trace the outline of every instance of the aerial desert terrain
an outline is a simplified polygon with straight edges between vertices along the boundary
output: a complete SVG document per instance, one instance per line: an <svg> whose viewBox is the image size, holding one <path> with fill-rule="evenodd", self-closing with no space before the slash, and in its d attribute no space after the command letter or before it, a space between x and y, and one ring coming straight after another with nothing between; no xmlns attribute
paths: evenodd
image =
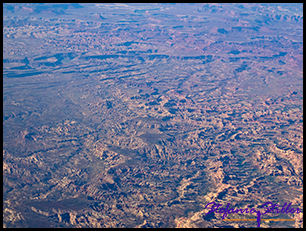
<svg viewBox="0 0 306 231"><path fill-rule="evenodd" d="M300 209L301 213L270 213L261 216L266 219L293 219L289 221L261 221L262 228L303 227L303 4L18 4L3 4L3 227L47 228L52 227L184 227L214 228L219 227L257 227L257 221L225 221L220 213L208 213L207 203L213 202L242 209L248 206L261 210L265 202L279 203L280 208L286 203ZM254 214L228 214L227 219L257 218Z"/></svg>

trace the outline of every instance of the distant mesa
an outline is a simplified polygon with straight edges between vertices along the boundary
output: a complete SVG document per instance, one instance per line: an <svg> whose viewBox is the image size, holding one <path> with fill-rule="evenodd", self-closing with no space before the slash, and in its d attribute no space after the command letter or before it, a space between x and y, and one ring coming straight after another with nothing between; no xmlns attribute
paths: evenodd
<svg viewBox="0 0 306 231"><path fill-rule="evenodd" d="M234 55L242 53L238 50L233 50L227 54L234 54Z"/></svg>
<svg viewBox="0 0 306 231"><path fill-rule="evenodd" d="M11 78L19 78L32 76L37 75L44 73L45 72L27 72L25 73L20 73L22 74L16 73L7 73L3 75L4 77Z"/></svg>
<svg viewBox="0 0 306 231"><path fill-rule="evenodd" d="M242 29L242 27L232 27L232 29L235 29L239 31L239 33Z"/></svg>
<svg viewBox="0 0 306 231"><path fill-rule="evenodd" d="M223 29L218 29L218 32L222 34L228 34L228 33L225 29L221 28Z"/></svg>
<svg viewBox="0 0 306 231"><path fill-rule="evenodd" d="M131 42L127 42L120 44L117 45L120 46L129 46L133 44L134 43L138 44L137 43L139 42L129 41Z"/></svg>
<svg viewBox="0 0 306 231"><path fill-rule="evenodd" d="M279 52L279 54L277 55L273 55L273 57L282 57L286 55L288 53L286 52Z"/></svg>

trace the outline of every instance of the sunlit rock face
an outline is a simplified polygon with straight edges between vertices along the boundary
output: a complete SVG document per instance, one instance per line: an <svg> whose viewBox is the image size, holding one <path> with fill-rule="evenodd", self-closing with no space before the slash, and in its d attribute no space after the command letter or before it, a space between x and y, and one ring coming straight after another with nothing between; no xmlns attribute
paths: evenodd
<svg viewBox="0 0 306 231"><path fill-rule="evenodd" d="M224 221L220 213L208 213L207 204L211 202L243 209L249 206L258 210L268 201L282 205L286 203L303 211L303 4L19 4L13 4L3 4L3 227L104 227L257 227L257 221ZM290 219L294 221L261 221L261 227L303 227L303 212L299 213L268 213L261 218ZM227 218L236 219L243 218L256 219L255 215L230 214Z"/></svg>

